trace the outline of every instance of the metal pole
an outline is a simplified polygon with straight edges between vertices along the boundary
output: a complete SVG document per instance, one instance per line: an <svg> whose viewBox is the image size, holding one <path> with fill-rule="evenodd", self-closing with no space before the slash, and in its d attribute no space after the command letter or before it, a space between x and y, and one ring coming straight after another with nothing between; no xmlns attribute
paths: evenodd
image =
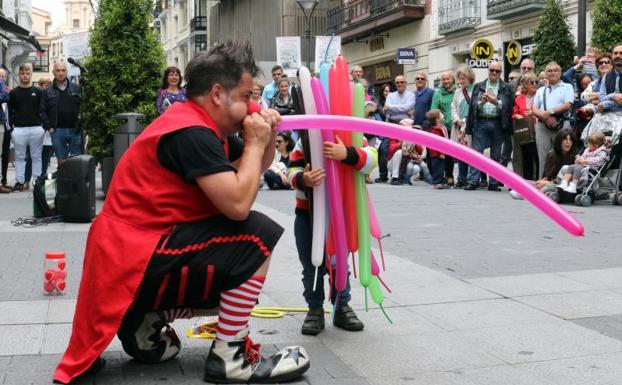
<svg viewBox="0 0 622 385"><path fill-rule="evenodd" d="M311 28L310 24L311 20L310 20L313 9L309 15L309 16L305 15L305 19L306 29L305 33L308 47L307 48L308 52L307 63L307 67L310 71L311 69L310 63L311 61Z"/></svg>
<svg viewBox="0 0 622 385"><path fill-rule="evenodd" d="M581 57L585 55L586 47L586 24L587 4L587 0L578 0L578 22L577 45L577 56Z"/></svg>

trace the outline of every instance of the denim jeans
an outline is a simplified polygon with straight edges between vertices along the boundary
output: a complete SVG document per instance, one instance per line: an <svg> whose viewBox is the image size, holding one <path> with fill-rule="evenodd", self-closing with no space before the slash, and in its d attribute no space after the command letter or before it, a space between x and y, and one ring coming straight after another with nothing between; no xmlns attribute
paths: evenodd
<svg viewBox="0 0 622 385"><path fill-rule="evenodd" d="M379 177L382 179L387 179L388 175L388 170L387 165L388 161L387 159L389 148L389 144L390 138L384 138L378 137L380 144L378 150L378 157Z"/></svg>
<svg viewBox="0 0 622 385"><path fill-rule="evenodd" d="M503 143L506 138L506 134L502 131L500 120L477 119L477 120L472 139L473 141L473 149L482 154L486 148L490 147L490 153L491 159L499 163L501 156L501 150ZM480 177L480 171L473 166L469 166L469 170L467 178L469 183L478 186ZM494 186L499 183L491 177L490 179L489 185Z"/></svg>
<svg viewBox="0 0 622 385"><path fill-rule="evenodd" d="M310 216L307 214L296 214L294 225L294 231L299 258L303 268L302 273L302 281L304 289L303 294L305 300L310 308L315 309L323 308L323 303L325 298L324 287L324 277L326 274L326 268L324 262L318 269L317 282L315 291L313 291L313 281L315 274L315 268L312 263L311 252L312 254L312 230ZM350 290L349 276L344 290L339 293L339 306L347 305L351 299ZM337 291L333 284L331 288L331 303L335 303Z"/></svg>
<svg viewBox="0 0 622 385"><path fill-rule="evenodd" d="M428 157L429 168L432 180L432 184L443 184L443 177L445 169L445 159L441 159L440 157Z"/></svg>
<svg viewBox="0 0 622 385"><path fill-rule="evenodd" d="M79 129L73 128L56 128L52 134L52 143L54 151L58 160L65 160L68 156L81 154L81 134Z"/></svg>

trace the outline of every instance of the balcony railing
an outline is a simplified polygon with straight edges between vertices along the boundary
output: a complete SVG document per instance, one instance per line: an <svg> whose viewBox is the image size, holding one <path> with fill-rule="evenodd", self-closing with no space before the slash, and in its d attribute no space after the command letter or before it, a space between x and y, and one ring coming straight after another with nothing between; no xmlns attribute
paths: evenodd
<svg viewBox="0 0 622 385"><path fill-rule="evenodd" d="M206 31L207 29L207 17L205 16L197 16L190 20L190 30L191 32L198 31Z"/></svg>
<svg viewBox="0 0 622 385"><path fill-rule="evenodd" d="M439 6L439 33L441 35L474 28L481 23L481 18L479 0L443 0Z"/></svg>
<svg viewBox="0 0 622 385"><path fill-rule="evenodd" d="M378 32L404 24L411 21L423 19L424 15L425 0L353 0L345 4L331 9L327 11L327 29L329 33L336 33L341 35L342 41L348 41L371 32Z"/></svg>
<svg viewBox="0 0 622 385"><path fill-rule="evenodd" d="M499 20L511 18L521 15L529 14L543 10L546 5L547 0L488 0L487 7L487 15L488 19L499 19Z"/></svg>

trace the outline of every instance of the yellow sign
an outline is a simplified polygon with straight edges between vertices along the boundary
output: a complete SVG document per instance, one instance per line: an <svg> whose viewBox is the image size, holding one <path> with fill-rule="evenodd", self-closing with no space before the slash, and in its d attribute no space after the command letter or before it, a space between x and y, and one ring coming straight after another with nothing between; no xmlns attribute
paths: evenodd
<svg viewBox="0 0 622 385"><path fill-rule="evenodd" d="M522 46L517 40L513 40L508 43L506 50L506 56L510 65L518 65L522 58Z"/></svg>
<svg viewBox="0 0 622 385"><path fill-rule="evenodd" d="M493 45L489 40L484 38L480 38L473 42L471 49L471 57L475 59L482 60L490 60L494 53L494 49Z"/></svg>

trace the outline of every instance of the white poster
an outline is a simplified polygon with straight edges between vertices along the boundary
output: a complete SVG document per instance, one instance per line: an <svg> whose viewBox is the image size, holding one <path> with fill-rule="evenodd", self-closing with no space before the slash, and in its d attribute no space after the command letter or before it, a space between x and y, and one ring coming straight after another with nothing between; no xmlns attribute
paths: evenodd
<svg viewBox="0 0 622 385"><path fill-rule="evenodd" d="M85 32L70 33L62 34L61 39L63 47L63 54L65 62L70 57L74 59L83 65L85 58L90 55L89 38L89 34L86 30ZM79 69L75 66L69 63L67 64L68 70L68 76L71 80L80 74Z"/></svg>
<svg viewBox="0 0 622 385"><path fill-rule="evenodd" d="M325 61L331 64L334 64L337 57L341 52L341 37L337 35L333 36L331 42L331 36L316 36L315 45L315 71L319 73L321 64Z"/></svg>
<svg viewBox="0 0 622 385"><path fill-rule="evenodd" d="M299 36L289 36L287 37L276 37L276 48L277 64L281 65L289 77L295 77L298 69L301 65L301 40Z"/></svg>

